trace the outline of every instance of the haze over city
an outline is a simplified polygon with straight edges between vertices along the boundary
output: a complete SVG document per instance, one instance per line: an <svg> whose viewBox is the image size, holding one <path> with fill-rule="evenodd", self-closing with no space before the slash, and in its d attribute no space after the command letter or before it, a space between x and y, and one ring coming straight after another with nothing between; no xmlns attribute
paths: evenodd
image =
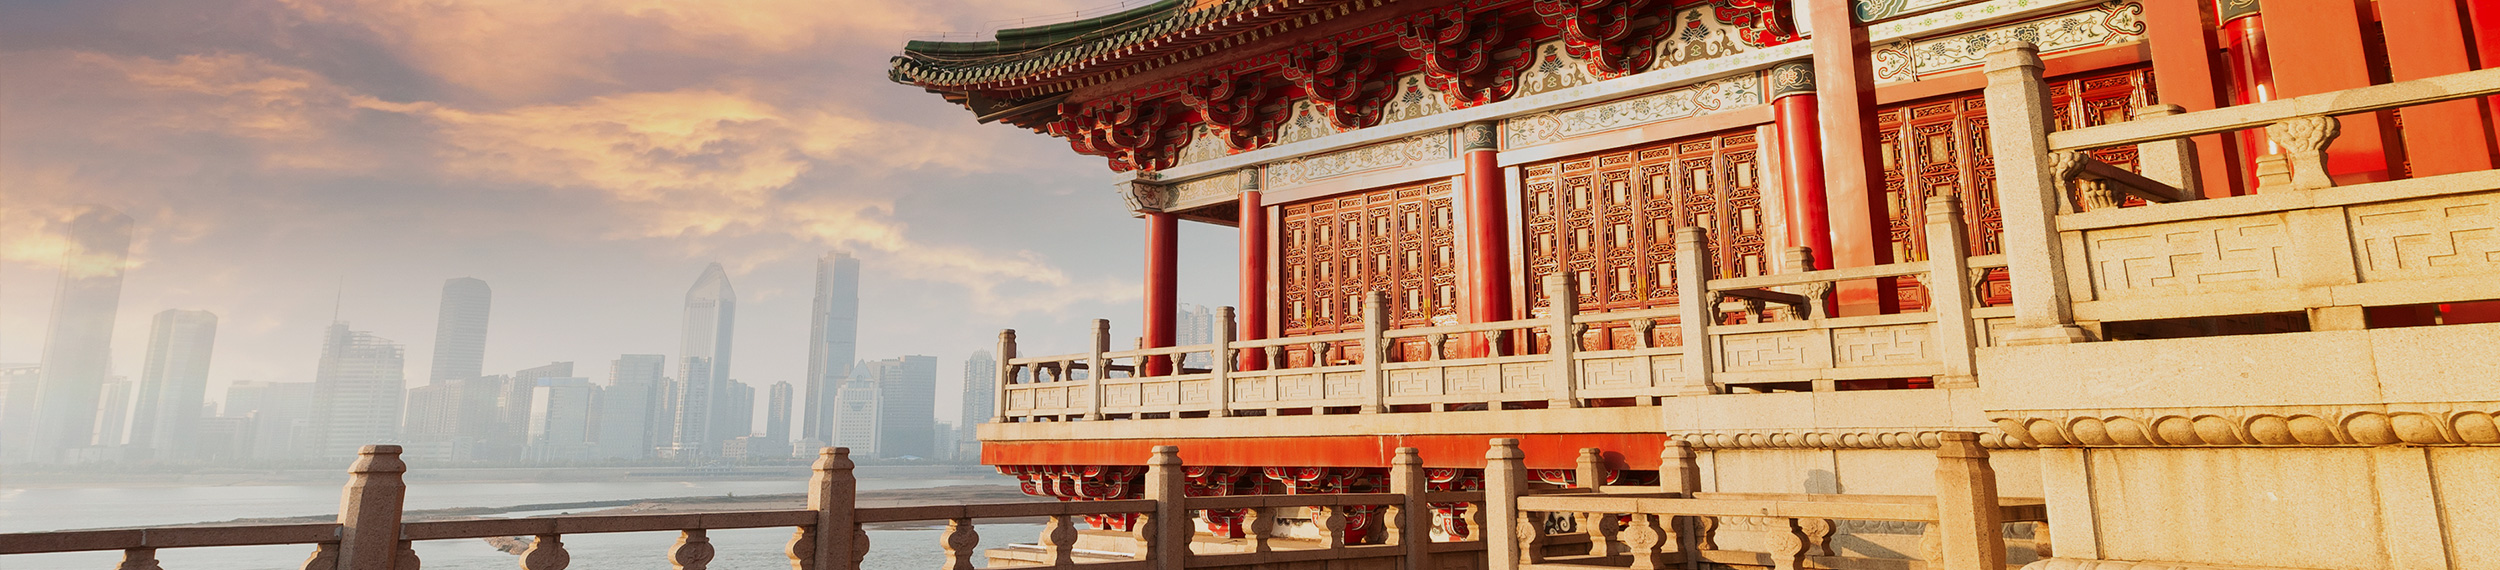
<svg viewBox="0 0 2500 570"><path fill-rule="evenodd" d="M953 421L963 357L989 347L998 328L1024 329L1027 352L1075 350L1088 319L1110 317L1116 338L1135 336L1138 224L1121 213L1098 161L1068 157L1061 141L961 120L959 108L881 79L894 45L935 31L996 29L1001 16L1067 17L1100 1L920 3L741 1L690 7L648 2L538 2L221 1L10 2L0 10L0 253L0 363L41 363L55 309L72 219L89 204L127 213L132 237L111 334L110 374L139 380L155 315L166 309L209 311L217 320L206 398L215 403L234 382L312 382L332 321L402 345L408 386L429 380L445 279L470 277L492 284L492 316L481 358L484 375L572 361L575 375L603 382L618 354L664 354L678 373L686 291L715 262L737 290L735 378L759 391L756 419L765 417L762 391L778 381L804 386L817 258L838 250L861 260L858 359L937 356L939 420ZM1232 235L1196 226L1183 234L1184 256L1183 300L1227 298Z"/></svg>

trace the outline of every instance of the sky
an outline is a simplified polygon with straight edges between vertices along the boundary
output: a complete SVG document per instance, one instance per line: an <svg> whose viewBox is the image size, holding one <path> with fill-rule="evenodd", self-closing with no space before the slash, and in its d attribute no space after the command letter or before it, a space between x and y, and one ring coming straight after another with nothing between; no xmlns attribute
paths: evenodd
<svg viewBox="0 0 2500 570"><path fill-rule="evenodd" d="M1117 7L1110 0L0 0L0 362L39 362L62 258L61 226L80 203L120 208L138 224L115 332L114 370L135 379L142 366L151 315L165 309L204 309L220 316L209 395L236 380L311 381L324 328L334 318L406 345L407 378L426 378L442 281L478 277L495 290L485 365L491 375L562 360L576 362L576 374L604 381L610 360L623 353L667 353L675 367L683 296L708 262L724 263L739 297L733 377L761 388L781 380L804 386L815 259L838 248L863 259L861 358L922 354L940 358L940 419L953 419L963 356L992 346L999 328L1017 328L1027 355L1078 351L1089 319L1110 318L1116 339L1137 335L1143 224L1125 212L1103 160L1072 153L1064 142L1009 126L976 124L964 109L886 78L887 61L906 40L1074 18ZM1236 240L1228 228L1183 224L1182 302L1231 304Z"/></svg>

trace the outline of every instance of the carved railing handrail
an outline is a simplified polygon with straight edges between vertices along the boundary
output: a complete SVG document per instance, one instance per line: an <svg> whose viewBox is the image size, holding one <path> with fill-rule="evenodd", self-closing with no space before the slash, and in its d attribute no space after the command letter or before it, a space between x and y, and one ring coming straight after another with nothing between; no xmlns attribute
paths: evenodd
<svg viewBox="0 0 2500 570"><path fill-rule="evenodd" d="M1345 493L1341 494L1267 495L1254 495L1189 498L1187 504L1194 509L1232 509L1387 505L1400 504L1405 501L1405 496L1397 493Z"/></svg>
<svg viewBox="0 0 2500 570"><path fill-rule="evenodd" d="M2500 94L2500 69L2490 69L2276 100L2160 117L2149 117L2104 125L2057 131L2048 135L2048 145L2051 151L2086 150L2136 144L2264 127L2300 117L2341 115L2419 105Z"/></svg>
<svg viewBox="0 0 2500 570"><path fill-rule="evenodd" d="M610 515L568 515L507 519L448 520L403 523L402 530L407 540L430 540L539 535L617 533L665 531L803 527L814 525L815 512L810 509L689 513Z"/></svg>
<svg viewBox="0 0 2500 570"><path fill-rule="evenodd" d="M125 529L0 533L0 555L119 550L146 548L173 548L313 544L338 541L339 524L333 523L308 523L303 524L253 525L219 525Z"/></svg>
<svg viewBox="0 0 2500 570"><path fill-rule="evenodd" d="M1154 356L1178 356L1193 353L1209 353L1221 350L1222 346L1215 344L1201 344L1167 347L1143 348L1119 351L1110 351L1102 354L1103 358L1116 359L1127 359Z"/></svg>
<svg viewBox="0 0 2500 570"><path fill-rule="evenodd" d="M1365 339L1365 333L1357 331L1313 335L1294 336L1254 340L1242 340L1233 342L1229 348L1237 349L1304 345L1314 343L1356 341Z"/></svg>
<svg viewBox="0 0 2500 570"><path fill-rule="evenodd" d="M1005 360L1008 365L1054 364L1072 361L1081 365L1085 360L1091 357L1092 353L1074 353L1070 354L1043 356L1019 357Z"/></svg>
<svg viewBox="0 0 2500 570"><path fill-rule="evenodd" d="M1821 283L1928 274L1931 270L1931 263L1923 261L1879 265L1742 277L1712 279L1707 282L1710 290L1781 287Z"/></svg>
<svg viewBox="0 0 2500 570"><path fill-rule="evenodd" d="M1009 518L1149 513L1156 509L1158 502L1150 499L1131 499L1125 500L1044 502L883 507L860 508L855 511L858 523L875 523L937 521L960 519Z"/></svg>

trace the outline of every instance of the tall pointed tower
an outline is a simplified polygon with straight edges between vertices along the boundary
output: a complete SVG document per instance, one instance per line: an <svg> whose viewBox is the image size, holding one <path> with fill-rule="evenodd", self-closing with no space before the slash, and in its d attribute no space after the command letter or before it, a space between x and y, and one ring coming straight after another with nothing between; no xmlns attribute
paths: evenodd
<svg viewBox="0 0 2500 570"><path fill-rule="evenodd" d="M747 433L747 429L722 424L734 415L721 408L729 403L724 397L730 375L732 339L735 310L735 294L722 265L711 263L686 294L681 342L678 404L672 449L678 457L717 455L721 441Z"/></svg>

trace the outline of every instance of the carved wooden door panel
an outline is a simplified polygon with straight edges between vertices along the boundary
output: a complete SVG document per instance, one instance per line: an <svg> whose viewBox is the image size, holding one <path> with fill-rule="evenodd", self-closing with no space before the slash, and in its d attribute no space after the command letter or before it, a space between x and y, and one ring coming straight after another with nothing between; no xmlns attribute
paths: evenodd
<svg viewBox="0 0 2500 570"><path fill-rule="evenodd" d="M1924 201L1933 195L1962 194L1973 255L2000 254L2003 225L1997 198L1983 94L1974 93L1895 105L1878 110L1878 143L1884 167L1891 252L1897 261L1925 260ZM2053 129L2073 128L2079 116L2086 127L2126 121L2131 109L2155 98L2150 69L2139 67L2050 80ZM2010 302L2010 287L2003 269L1994 269L1978 283L1980 301L1988 306ZM1925 306L1928 294L1912 277L1904 277L1898 295L1904 311L1916 311ZM2132 171L2135 167L2137 153L2132 146L2095 151L2100 160ZM2141 201L2129 198L2126 206L2140 205Z"/></svg>
<svg viewBox="0 0 2500 570"><path fill-rule="evenodd" d="M1548 275L1570 275L1577 303L1584 313L1674 306L1678 298L1675 280L1675 227L1692 225L1709 228L1715 276L1756 275L1767 271L1773 262L1765 250L1761 207L1759 156L1754 132L1747 130L1656 143L1628 149L1525 166L1521 202L1529 314L1545 316L1552 305L1541 285ZM1590 330L1581 345L1591 349L1637 347L1631 328L1618 326ZM1674 327L1654 327L1652 341L1663 346L1679 344Z"/></svg>
<svg viewBox="0 0 2500 570"><path fill-rule="evenodd" d="M1364 297L1371 292L1384 292L1389 328L1403 328L1455 323L1457 306L1455 224L1450 181L1435 182L1343 195L1283 206L1279 272L1282 276L1280 296L1285 336L1303 336L1362 330ZM1287 352L1290 367L1355 361L1351 342L1316 355L1307 347L1290 347ZM1407 358L1420 359L1421 346L1401 347Z"/></svg>

